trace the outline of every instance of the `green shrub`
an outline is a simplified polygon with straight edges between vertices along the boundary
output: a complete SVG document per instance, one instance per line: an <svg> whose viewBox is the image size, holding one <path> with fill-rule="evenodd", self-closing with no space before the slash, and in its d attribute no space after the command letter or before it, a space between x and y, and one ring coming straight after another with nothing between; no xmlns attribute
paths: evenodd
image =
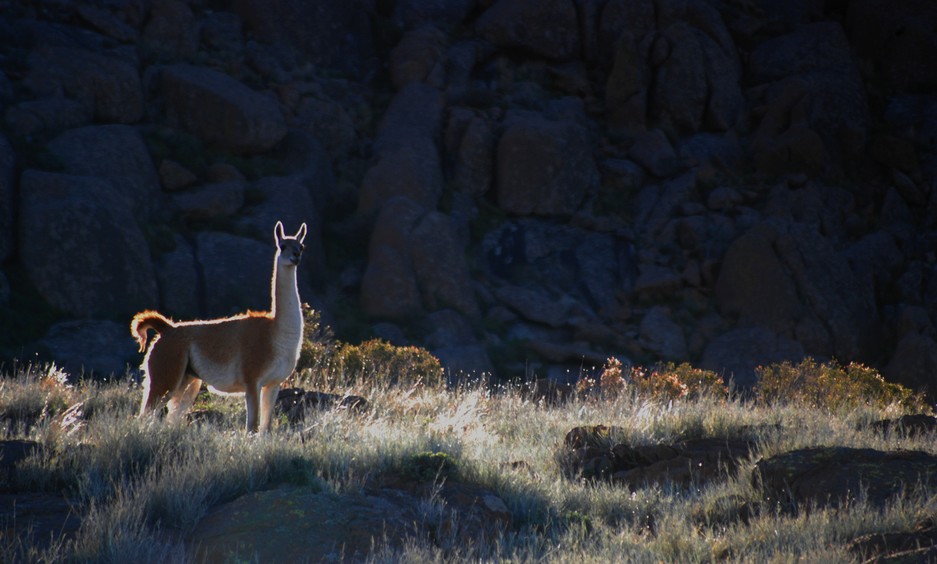
<svg viewBox="0 0 937 564"><path fill-rule="evenodd" d="M438 360L426 350L415 346L398 347L380 339L372 339L358 345L342 344L335 350L330 367L333 381L347 385L359 383L382 386L390 385L411 386L415 385L438 386L442 381L443 372Z"/></svg>
<svg viewBox="0 0 937 564"><path fill-rule="evenodd" d="M764 404L802 403L826 410L850 409L862 406L885 408L896 404L905 413L918 413L928 411L927 405L922 396L899 384L887 382L876 370L858 363L850 363L845 367L833 361L820 364L812 358L807 358L796 365L788 361L756 369L757 382L754 391L758 400Z"/></svg>
<svg viewBox="0 0 937 564"><path fill-rule="evenodd" d="M418 481L428 481L449 478L455 478L457 473L457 468L455 460L448 454L444 452L422 452L411 456L403 462L402 474L407 478Z"/></svg>
<svg viewBox="0 0 937 564"><path fill-rule="evenodd" d="M316 370L327 361L329 354L335 343L334 337L330 328L322 322L320 313L304 302L301 307L304 320L303 340L296 368L298 372L308 369Z"/></svg>

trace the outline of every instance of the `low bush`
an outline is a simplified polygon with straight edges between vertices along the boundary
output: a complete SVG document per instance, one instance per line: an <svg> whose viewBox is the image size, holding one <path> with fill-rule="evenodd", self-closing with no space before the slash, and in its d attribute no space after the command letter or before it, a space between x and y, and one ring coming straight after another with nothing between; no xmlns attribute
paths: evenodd
<svg viewBox="0 0 937 564"><path fill-rule="evenodd" d="M696 368L687 363L678 364L670 363L659 364L652 369L636 366L626 369L618 359L609 357L597 382L591 377L582 378L576 388L580 393L599 392L603 397L613 398L630 389L638 396L667 402L682 399L692 399L704 396L725 396L727 391L721 376L712 371Z"/></svg>
<svg viewBox="0 0 937 564"><path fill-rule="evenodd" d="M875 370L859 363L853 363L843 366L834 361L819 364L815 359L807 358L796 364L787 361L756 369L757 382L754 389L757 400L765 404L806 404L813 407L830 410L853 409L862 406L881 408L896 406L904 413L921 413L930 411L924 397L899 384L888 382Z"/></svg>
<svg viewBox="0 0 937 564"><path fill-rule="evenodd" d="M438 387L443 381L443 370L438 360L427 350L413 346L396 346L380 339L371 339L356 345L336 341L330 328L322 322L318 313L304 303L303 312L305 322L303 343L296 369L304 383L315 387L332 390L341 390L356 386L371 386L384 387L394 385L407 387L418 386Z"/></svg>
<svg viewBox="0 0 937 564"><path fill-rule="evenodd" d="M365 383L378 386L397 385L406 387L423 385L434 387L441 383L443 372L439 361L426 350L415 346L398 347L380 339L372 339L358 345L342 344L334 352L330 369L331 380L341 386L348 386L358 383Z"/></svg>
<svg viewBox="0 0 937 564"><path fill-rule="evenodd" d="M693 399L706 396L724 396L727 391L721 376L714 372L694 367L688 363L675 364L671 362L659 365L652 369L648 370L638 367L632 369L630 377L639 394L666 401L681 399Z"/></svg>

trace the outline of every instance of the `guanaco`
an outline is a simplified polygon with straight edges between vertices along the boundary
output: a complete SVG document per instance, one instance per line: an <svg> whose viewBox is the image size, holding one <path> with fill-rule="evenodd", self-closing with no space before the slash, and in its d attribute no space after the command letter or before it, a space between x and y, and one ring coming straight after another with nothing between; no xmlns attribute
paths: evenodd
<svg viewBox="0 0 937 564"><path fill-rule="evenodd" d="M153 329L158 335L152 340L141 366L145 373L144 391L139 417L168 404L168 418L178 418L191 407L204 381L212 392L224 394L245 393L247 431L264 433L268 430L280 385L294 370L300 351L304 326L297 286L297 267L301 260L307 228L304 222L294 236L285 236L282 222L277 221L274 231L276 249L271 285L271 306L268 312L251 311L225 318L176 322L155 311L143 311L133 317L130 328L142 352L146 350L148 330Z"/></svg>

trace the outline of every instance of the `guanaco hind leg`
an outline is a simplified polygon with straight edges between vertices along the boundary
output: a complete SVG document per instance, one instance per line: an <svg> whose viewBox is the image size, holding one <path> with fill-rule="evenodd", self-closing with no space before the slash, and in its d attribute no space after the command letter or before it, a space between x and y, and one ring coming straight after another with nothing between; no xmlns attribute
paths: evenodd
<svg viewBox="0 0 937 564"><path fill-rule="evenodd" d="M162 406L179 387L185 374L187 359L186 354L178 354L174 347L161 346L158 340L152 347L145 361L146 380L140 412L141 416Z"/></svg>
<svg viewBox="0 0 937 564"><path fill-rule="evenodd" d="M168 401L170 419L176 419L186 412L193 404L199 392L201 385L201 379L188 375L177 390L172 393L172 398Z"/></svg>

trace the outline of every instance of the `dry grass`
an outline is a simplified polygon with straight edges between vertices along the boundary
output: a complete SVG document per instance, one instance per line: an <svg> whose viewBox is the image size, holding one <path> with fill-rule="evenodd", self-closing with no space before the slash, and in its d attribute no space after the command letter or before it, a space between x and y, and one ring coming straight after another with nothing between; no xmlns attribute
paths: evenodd
<svg viewBox="0 0 937 564"><path fill-rule="evenodd" d="M864 533L909 528L914 522L937 515L937 492L927 491L880 510L858 502L842 509L819 508L794 515L761 505L759 489L751 484L751 462L743 464L738 476L687 491L666 485L642 488L632 493L627 488L564 479L557 459L565 433L577 425L618 425L629 441L641 444L666 442L686 436L737 436L756 440L752 459L800 447L823 445L937 451L934 434L910 438L861 430L862 424L899 413L896 406L866 406L834 411L801 404L770 405L709 394L667 402L624 390L614 396L584 395L557 406L532 401L516 389L491 390L476 386L452 390L435 387L355 384L323 391L358 394L368 399L373 408L361 414L348 410L309 412L304 427L292 427L281 421L268 437L247 437L240 431L244 415L241 398L213 397L201 406L222 411L221 420L178 424L133 417L142 390L130 381L71 385L55 367L22 367L0 378L1 437L39 440L46 448L17 466L17 487L68 493L86 513L76 539L41 549L19 540L0 547L0 560L185 562L184 537L213 505L275 483L286 482L336 492L360 489L370 476L401 469L423 453L444 453L464 479L495 489L513 513L515 526L507 536L487 544L442 547L415 538L397 550L379 549L371 556L374 561L432 562L453 560L694 562L713 561L850 561L844 543Z"/></svg>

